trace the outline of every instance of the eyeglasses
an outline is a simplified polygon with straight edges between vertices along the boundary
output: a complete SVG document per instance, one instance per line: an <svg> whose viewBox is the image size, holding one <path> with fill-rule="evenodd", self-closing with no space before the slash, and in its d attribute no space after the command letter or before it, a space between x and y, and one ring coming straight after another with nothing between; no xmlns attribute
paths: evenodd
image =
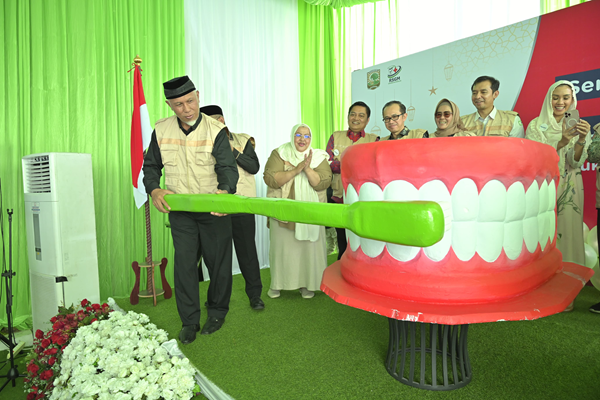
<svg viewBox="0 0 600 400"><path fill-rule="evenodd" d="M446 112L436 112L435 114L435 118L438 119L440 119L443 115L446 119L447 118L453 115L453 113L448 111L444 111Z"/></svg>
<svg viewBox="0 0 600 400"><path fill-rule="evenodd" d="M310 139L312 137L308 134L303 135L299 133L296 133L295 136L296 137L298 138L303 137L306 139Z"/></svg>
<svg viewBox="0 0 600 400"><path fill-rule="evenodd" d="M382 119L385 124L386 122L386 124L393 120L393 121L397 121L403 114L397 115L399 114L395 114L390 117L385 117Z"/></svg>

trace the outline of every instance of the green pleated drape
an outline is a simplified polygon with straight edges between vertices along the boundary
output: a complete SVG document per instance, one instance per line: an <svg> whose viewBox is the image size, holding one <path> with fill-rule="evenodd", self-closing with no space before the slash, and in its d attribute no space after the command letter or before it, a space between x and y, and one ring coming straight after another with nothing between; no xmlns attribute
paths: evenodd
<svg viewBox="0 0 600 400"><path fill-rule="evenodd" d="M320 6L329 6L334 8L349 7L356 5L367 3L381 1L385 0L304 0L308 4Z"/></svg>
<svg viewBox="0 0 600 400"><path fill-rule="evenodd" d="M333 18L333 8L326 6L314 6L298 0L298 18L300 77L300 82L302 121L312 127L313 141L313 147L324 149L330 136L336 128L335 119L337 103L335 87L336 83L335 64L333 59L334 45Z"/></svg>
<svg viewBox="0 0 600 400"><path fill-rule="evenodd" d="M0 135L3 143L0 158L0 176L3 196L4 244L8 260L8 226L6 208L14 208L13 235L13 324L24 329L30 322L31 311L21 158L29 154L49 152L77 152L92 154L98 261L101 298L128 296L133 287L134 277L131 267L132 260L143 262L146 255L145 210L135 208L132 192L130 154L133 73L127 73L136 54L142 58L143 82L151 123L172 113L163 101L162 82L185 73L183 0L89 0L2 0L0 9L3 35L0 68L0 91L3 97L3 106L0 115ZM167 276L172 285L172 261L173 253L169 231L164 228L165 216L152 210L153 258L168 257ZM5 291L3 286L0 311L0 327L6 326Z"/></svg>
<svg viewBox="0 0 600 400"><path fill-rule="evenodd" d="M540 14L544 14L555 11L585 2L590 0L540 0Z"/></svg>

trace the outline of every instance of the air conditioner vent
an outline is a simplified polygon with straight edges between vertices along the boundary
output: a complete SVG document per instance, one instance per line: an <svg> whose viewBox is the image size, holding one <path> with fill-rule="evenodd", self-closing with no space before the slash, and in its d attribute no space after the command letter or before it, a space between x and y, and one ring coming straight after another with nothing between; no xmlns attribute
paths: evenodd
<svg viewBox="0 0 600 400"><path fill-rule="evenodd" d="M37 156L39 157L28 158L24 158L24 187L25 193L51 193L52 191L50 173L50 162L48 156Z"/></svg>

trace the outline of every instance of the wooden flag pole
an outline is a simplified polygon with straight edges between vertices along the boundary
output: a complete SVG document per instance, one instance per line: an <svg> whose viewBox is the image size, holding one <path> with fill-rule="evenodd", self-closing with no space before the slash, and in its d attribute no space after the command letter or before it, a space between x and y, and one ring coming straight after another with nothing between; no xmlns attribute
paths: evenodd
<svg viewBox="0 0 600 400"><path fill-rule="evenodd" d="M150 209L150 202L148 198L144 205L146 224L146 237L147 255L145 259L145 264L140 264L135 261L131 265L136 277L136 281L130 297L130 303L134 305L139 303L139 297L152 297L154 306L157 304L156 297L164 294L164 299L169 299L172 295L172 290L165 277L165 273L167 262L167 258L162 258L161 262L153 261L151 228ZM157 290L155 285L154 272L155 265L160 265L162 289ZM147 279L146 290L142 291L139 290L140 284L140 272L141 268L146 269L147 275ZM133 63L133 69L140 67L142 60L139 56L135 56Z"/></svg>

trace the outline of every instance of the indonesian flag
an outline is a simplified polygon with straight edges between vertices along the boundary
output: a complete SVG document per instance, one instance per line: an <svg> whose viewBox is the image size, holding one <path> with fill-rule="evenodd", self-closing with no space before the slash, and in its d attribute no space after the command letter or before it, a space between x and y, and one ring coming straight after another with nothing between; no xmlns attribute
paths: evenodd
<svg viewBox="0 0 600 400"><path fill-rule="evenodd" d="M131 162L132 172L133 190L135 202L138 209L147 201L148 197L143 182L143 174L142 169L144 158L144 150L148 148L151 138L152 130L143 90L140 68L136 64L134 74L133 97L134 103L131 128Z"/></svg>

